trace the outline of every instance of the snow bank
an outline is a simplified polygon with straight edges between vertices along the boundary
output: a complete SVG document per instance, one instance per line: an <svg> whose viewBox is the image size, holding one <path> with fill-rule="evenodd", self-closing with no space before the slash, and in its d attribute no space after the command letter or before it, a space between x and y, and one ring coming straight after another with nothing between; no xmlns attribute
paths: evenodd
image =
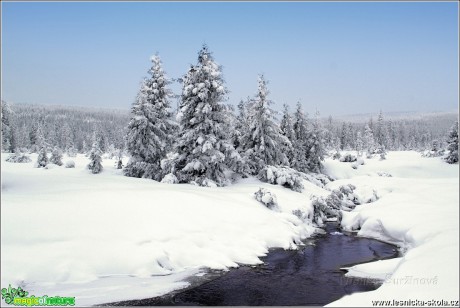
<svg viewBox="0 0 460 308"><path fill-rule="evenodd" d="M458 165L450 165L437 158L423 158L417 152L389 152L386 160L366 159L365 164L354 170L350 164L328 160L326 164L327 173L338 180L329 184L328 188L335 188L346 183L350 183L356 186L355 194L362 198L366 198L375 190L379 199L372 203L359 205L351 212L344 213L342 223L344 229L357 231L358 236L371 237L396 244L401 247L402 257L394 260L373 262L355 266L350 268L346 276L376 278L384 280L383 286L374 291L350 295L330 304L330 306L372 306L372 300L459 300L459 218ZM381 176L384 172L392 177Z"/></svg>
<svg viewBox="0 0 460 308"><path fill-rule="evenodd" d="M57 165L50 169L32 168L37 155L31 155L32 163L16 164L5 162L6 156L2 154L1 239L1 284L19 286L37 296L43 295L76 296L76 305L81 306L121 300L146 298L159 295L187 285L182 278L199 273L200 268L226 269L242 264L258 264L271 247L295 248L302 238L309 236L316 230L292 214L293 209L311 213L310 193L325 195L326 191L306 181L304 193L294 192L280 186L263 183L253 178L245 179L238 184L222 188L208 188L189 185L173 185L150 180L126 177L114 165L115 160L104 159L102 174L92 174L86 169L89 159L82 155L75 156L75 169ZM267 188L276 195L280 212L271 211L253 197L258 188Z"/></svg>

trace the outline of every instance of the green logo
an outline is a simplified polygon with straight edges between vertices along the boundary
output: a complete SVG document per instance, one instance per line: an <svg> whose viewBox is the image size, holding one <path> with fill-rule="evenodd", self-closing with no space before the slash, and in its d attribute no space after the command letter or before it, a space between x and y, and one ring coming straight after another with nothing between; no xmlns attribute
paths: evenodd
<svg viewBox="0 0 460 308"><path fill-rule="evenodd" d="M8 288L3 288L1 291L2 295L2 299L4 299L5 303L10 304L17 306L75 306L75 297L63 297L57 296L53 297L49 297L46 295L38 297L32 295L28 297L29 293L20 287L16 288L11 288L10 284Z"/></svg>

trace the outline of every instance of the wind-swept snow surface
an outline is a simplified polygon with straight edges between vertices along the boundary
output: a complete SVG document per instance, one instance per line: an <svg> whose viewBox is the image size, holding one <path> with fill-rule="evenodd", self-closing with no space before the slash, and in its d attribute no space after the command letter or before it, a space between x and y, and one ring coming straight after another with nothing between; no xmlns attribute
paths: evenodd
<svg viewBox="0 0 460 308"><path fill-rule="evenodd" d="M4 162L8 155L2 154L1 251L2 287L19 286L37 296L76 296L76 306L86 305L122 300L152 297L188 285L181 281L185 276L197 274L202 267L221 269L238 266L238 263L257 264L261 262L259 257L265 255L270 247L295 248L301 239L311 235L316 230L290 213L296 208L308 213L311 209L309 193L321 194L327 192L306 181L306 193L298 193L277 185L266 184L252 178L226 188L207 188L190 185L160 183L152 180L126 177L114 166L115 160L103 159L103 173L93 174L86 169L89 159L81 154L74 158L75 169L51 165L46 169L32 167L37 155L31 154L32 162L20 164ZM281 212L271 211L253 197L259 187L266 188L276 195Z"/></svg>
<svg viewBox="0 0 460 308"><path fill-rule="evenodd" d="M362 197L369 195L375 190L379 198L375 203L359 205L354 211L344 214L342 225L347 230L358 230L358 236L371 237L394 243L400 246L404 252L402 258L386 261L379 261L352 267L347 276L377 278L383 280L383 285L375 291L356 294L342 298L330 306L372 306L377 300L390 300L384 306L392 305L393 301L415 300L424 301L426 307L429 301L456 301L458 307L459 291L459 190L458 165L449 165L440 158L422 158L417 152L390 152L385 160L381 161L376 158L365 161L365 165L359 166L356 170L351 168L349 164L330 160L326 162L328 174L340 180L328 184L332 189L344 183L351 183L357 187L356 193Z"/></svg>

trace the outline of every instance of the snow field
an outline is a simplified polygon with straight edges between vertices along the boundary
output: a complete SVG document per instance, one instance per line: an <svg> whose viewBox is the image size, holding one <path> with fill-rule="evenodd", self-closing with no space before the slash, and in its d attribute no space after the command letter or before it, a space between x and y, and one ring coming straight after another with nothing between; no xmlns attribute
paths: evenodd
<svg viewBox="0 0 460 308"><path fill-rule="evenodd" d="M104 171L93 176L86 168L89 159L81 155L72 159L77 164L75 168L66 168L53 165L48 169L33 167L37 155L31 155L32 163L18 164L3 162L8 155L2 154L2 204L1 208L2 248L2 286L25 284L24 288L32 294L54 294L71 296L78 292L77 305L87 305L116 300L145 298L161 294L186 285L171 278L195 273L201 268L225 269L243 264L258 264L270 247L296 248L296 244L313 233L315 228L300 221L291 211L299 208L306 212L311 211L308 193L297 193L279 186L262 183L255 179L247 179L238 184L223 188L207 188L190 185L177 185L160 183L150 180L126 177L114 167L115 160L103 159ZM276 194L281 212L271 211L254 199L253 194L261 186ZM304 183L313 191L323 191L312 184ZM158 277L170 277L160 284ZM121 278L123 283L118 285Z"/></svg>
<svg viewBox="0 0 460 308"><path fill-rule="evenodd" d="M384 261L379 261L353 266L346 275L352 277L363 277L383 279L383 285L375 291L350 295L330 304L330 306L371 306L373 300L459 300L459 218L458 165L450 165L437 158L423 158L417 152L390 152L385 160L380 162L378 158L364 160L366 164L355 170L343 163L330 160L326 162L329 175L341 179L328 184L331 189L350 182L357 187L356 193L361 196L369 195L375 189L379 198L376 202L357 206L355 210L344 214L342 225L346 230L358 230L357 236L371 237L399 245L403 253L401 258ZM377 176L382 171L389 173L392 177Z"/></svg>

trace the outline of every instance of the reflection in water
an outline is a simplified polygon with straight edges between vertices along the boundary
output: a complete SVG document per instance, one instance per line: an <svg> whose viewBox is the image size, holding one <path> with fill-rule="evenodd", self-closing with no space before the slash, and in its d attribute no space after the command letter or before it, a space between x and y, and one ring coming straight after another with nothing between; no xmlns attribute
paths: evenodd
<svg viewBox="0 0 460 308"><path fill-rule="evenodd" d="M164 306L179 305L209 305L213 306L228 305L236 306L269 305L324 305L338 299L347 294L373 290L379 287L380 282L360 279L356 280L345 278L340 268L353 264L367 262L374 260L396 257L397 252L394 246L374 240L352 236L340 235L334 224L328 224L325 234L319 235L315 238L314 245L308 245L298 250L287 251L280 249L272 250L263 260L265 264L254 267L244 266L232 270L213 280L192 288L156 298L116 303L118 305L160 305Z"/></svg>

